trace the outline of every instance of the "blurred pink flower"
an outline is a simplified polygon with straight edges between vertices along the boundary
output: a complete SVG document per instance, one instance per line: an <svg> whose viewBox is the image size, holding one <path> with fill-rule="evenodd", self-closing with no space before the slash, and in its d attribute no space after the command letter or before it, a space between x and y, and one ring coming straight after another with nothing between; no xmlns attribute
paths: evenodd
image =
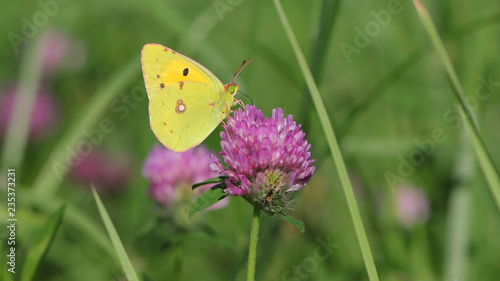
<svg viewBox="0 0 500 281"><path fill-rule="evenodd" d="M30 120L29 131L29 139L35 141L44 139L52 134L55 128L58 123L59 109L58 103L48 89L42 86L41 87L35 99ZM1 91L0 98L0 134L4 136L8 128L12 116L17 93L17 88L15 84L9 84Z"/></svg>
<svg viewBox="0 0 500 281"><path fill-rule="evenodd" d="M55 28L51 28L44 32L40 39L40 43L37 50L39 56L42 60L42 72L44 76L50 76L56 72L60 68L67 70L76 70L83 66L86 59L86 49L83 43L77 40L72 39L65 33Z"/></svg>
<svg viewBox="0 0 500 281"><path fill-rule="evenodd" d="M89 188L92 182L97 189L107 192L117 192L126 187L130 179L132 171L132 165L130 160L126 155L122 154L107 152L95 149L86 156L81 156L80 163L73 168L70 172L71 178Z"/></svg>
<svg viewBox="0 0 500 281"><path fill-rule="evenodd" d="M402 185L404 186L397 187L394 194L395 200L396 205L397 217L401 225L407 228L409 228L416 224L426 222L429 216L429 206L428 197L422 189L407 185Z"/></svg>
<svg viewBox="0 0 500 281"><path fill-rule="evenodd" d="M211 178L219 176L219 174L211 171L208 164L211 162L210 151L202 146L197 147L181 153L174 152L159 145L155 145L145 160L143 165L142 174L150 183L149 194L152 199L163 206L167 209L171 208L179 201L184 199L187 195L191 201L205 191L209 189L212 185L207 185L196 188L193 193L191 187L193 184L201 182ZM227 203L227 198L214 205L212 209L224 207Z"/></svg>

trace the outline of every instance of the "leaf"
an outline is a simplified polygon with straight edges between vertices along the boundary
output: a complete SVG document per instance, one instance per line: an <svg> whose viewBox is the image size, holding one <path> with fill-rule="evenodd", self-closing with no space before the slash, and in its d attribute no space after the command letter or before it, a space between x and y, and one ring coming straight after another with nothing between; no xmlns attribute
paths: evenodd
<svg viewBox="0 0 500 281"><path fill-rule="evenodd" d="M287 222L291 224L297 228L303 233L305 230L304 223L301 221L292 217L282 214L279 215Z"/></svg>
<svg viewBox="0 0 500 281"><path fill-rule="evenodd" d="M203 182L194 184L192 187L193 190L200 186L206 185L209 184L219 183L223 183L225 179L229 179L228 178L227 176L218 176L220 177L215 177L207 180Z"/></svg>
<svg viewBox="0 0 500 281"><path fill-rule="evenodd" d="M114 226L108 214L93 185L92 186L92 193L93 191L95 201L102 219L117 255L125 273L127 280L132 281L137 281L139 280L123 246Z"/></svg>
<svg viewBox="0 0 500 281"><path fill-rule="evenodd" d="M24 261L23 268L21 274L21 281L28 281L33 279L40 263L43 257L49 248L51 243L53 240L62 221L65 210L65 206L62 206L48 218L45 224L37 234L33 241L33 243L27 253Z"/></svg>
<svg viewBox="0 0 500 281"><path fill-rule="evenodd" d="M218 187L219 185L213 188L206 191L199 196L193 204L190 209L188 215L190 217L194 214L204 210L209 207L226 197L227 195L224 191L222 187Z"/></svg>

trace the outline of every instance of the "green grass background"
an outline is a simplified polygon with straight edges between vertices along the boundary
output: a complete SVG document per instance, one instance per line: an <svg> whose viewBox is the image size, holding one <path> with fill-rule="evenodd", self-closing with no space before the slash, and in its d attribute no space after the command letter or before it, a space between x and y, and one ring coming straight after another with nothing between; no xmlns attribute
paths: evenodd
<svg viewBox="0 0 500 281"><path fill-rule="evenodd" d="M354 45L355 27L363 28L374 19L370 12L387 9L388 1L307 1L287 0L282 4L302 48L310 63L315 57L319 62L316 79L352 178L364 225L381 280L497 280L499 275L500 225L498 213L462 128L455 128L442 115L454 107L450 87L411 2L401 0L402 12L394 15L369 44L347 60L339 46L343 42ZM255 58L237 79L241 88L267 116L273 108L281 107L305 128L317 170L309 185L298 192L294 216L305 222L306 230L304 234L274 218L263 218L257 261L257 280L368 280L342 191L313 105L303 108L309 98L301 72L272 2L259 0L227 1L73 1L58 5L59 11L41 28L56 27L85 43L88 57L83 68L75 73L58 73L49 83L61 104L60 127L52 137L44 142L28 145L18 175L18 265L21 270L23 258L37 232L50 213L27 199L38 174L59 141L84 114L88 103L99 88L129 60L136 58L137 73L120 95L129 95L134 87L144 86L140 70L140 50L145 43L160 43L195 59L227 83L243 59ZM99 120L110 117L116 129L105 136L99 148L126 153L134 160L132 179L119 195L102 198L136 270L146 280L170 280L174 258L168 226L161 227L152 238L141 239L144 230L157 216L152 201L145 195L148 184L140 175L142 162L151 148L157 141L149 126L147 101L144 97L124 118L109 105ZM492 76L494 81L500 81L499 27L500 3L494 0L425 2L442 37L467 95L473 95L481 77ZM204 221L216 232L212 238L199 231L186 239L182 280L244 280L251 208L245 201L234 197L227 208L207 213ZM66 216L37 273L34 280L122 280L123 274L114 257L96 243L95 239L70 222L71 217ZM435 150L406 180L408 184L424 188L430 199L431 212L428 222L408 230L397 225L391 200L393 192L383 174L389 171L397 174L400 156L407 158L417 147L414 141L428 139L437 127L445 132L447 140L436 145ZM0 42L0 83L18 79L23 52L15 53L7 35L11 32L22 35L23 16L29 20L43 8L35 1L12 1L2 3L0 23L3 38ZM67 204L89 218L93 228L104 230L91 193L68 179L59 183L55 197L43 198L51 205ZM480 102L475 110L482 136L497 166L500 162L498 121L500 117L499 86L488 99ZM457 231L464 234L461 275L452 278L446 274L447 262L456 257L449 245ZM312 266L319 239L335 241L337 247L325 261L318 261ZM325 34L319 33L321 14L331 12L332 29ZM219 150L219 133L215 132L203 143L215 151ZM231 5L232 10L219 17L213 3ZM451 208L456 193L465 198L466 205ZM458 218L462 225L455 230L450 219L460 211ZM285 274L300 265L305 275ZM314 50L315 43L325 49L324 55ZM2 206L2 219L6 208Z"/></svg>

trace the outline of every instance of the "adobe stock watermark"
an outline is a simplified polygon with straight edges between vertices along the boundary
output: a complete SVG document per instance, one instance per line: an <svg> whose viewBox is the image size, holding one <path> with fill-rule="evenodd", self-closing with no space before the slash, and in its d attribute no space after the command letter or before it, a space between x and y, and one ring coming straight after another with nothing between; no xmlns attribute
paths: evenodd
<svg viewBox="0 0 500 281"><path fill-rule="evenodd" d="M351 61L351 56L354 54L359 54L363 48L365 48L371 43L373 38L379 35L383 27L387 27L391 20L393 15L399 14L403 10L403 6L401 4L399 0L389 0L387 3L386 9L375 12L374 10L370 11L370 14L373 19L365 24L364 30L357 26L354 28L355 34L353 40L354 45L344 42L340 42L339 46L342 52L348 63L352 62Z"/></svg>
<svg viewBox="0 0 500 281"><path fill-rule="evenodd" d="M56 162L52 162L52 168L60 181L62 181L65 174L67 172L79 165L84 157L90 154L96 146L103 142L105 136L111 133L115 130L116 126L110 118L103 118L98 123L96 127L90 130L84 129L81 133L81 139L74 147L68 146L60 153L65 153L64 163ZM112 113L117 114L117 118L122 121L130 115L131 110L138 107L139 103L147 99L147 94L144 86L137 86L132 89L130 93L123 95L116 99L111 103L110 110Z"/></svg>
<svg viewBox="0 0 500 281"><path fill-rule="evenodd" d="M34 13L29 17L23 16L21 20L23 24L21 28L20 33L9 32L7 36L16 54L20 52L20 46L29 42L30 39L34 38L39 31L39 29L45 26L49 23L49 19L55 17L58 13L60 11L60 7L69 3L71 0L41 0L37 2L40 9Z"/></svg>
<svg viewBox="0 0 500 281"><path fill-rule="evenodd" d="M333 241L332 235L328 235L327 242L320 237L316 239L319 245L315 248L312 255L304 258L300 264L292 266L292 269L286 271L282 274L281 279L283 281L295 281L308 280L313 272L317 270L319 262L323 262L329 258L335 249L339 247L339 245Z"/></svg>
<svg viewBox="0 0 500 281"><path fill-rule="evenodd" d="M406 157L402 155L398 155L399 164L396 172L387 171L383 174L388 185L392 188L397 184L406 182L406 179L414 173L417 167L423 164L427 158L434 154L438 145L444 142L448 139L448 136L442 128L435 128L431 133L431 137L421 140L417 139L413 140L417 148L413 149ZM494 81L491 73L486 80L483 76L477 77L478 82L473 95L467 97L466 104L470 112L474 112L482 101L488 100L500 85L500 81ZM462 119L459 112L459 105L454 105L454 106L446 110L442 115L443 120L450 125L453 130L459 129L462 125Z"/></svg>
<svg viewBox="0 0 500 281"><path fill-rule="evenodd" d="M242 0L215 0L212 4L218 16L221 21L224 20L224 14L228 12L231 12L244 1Z"/></svg>

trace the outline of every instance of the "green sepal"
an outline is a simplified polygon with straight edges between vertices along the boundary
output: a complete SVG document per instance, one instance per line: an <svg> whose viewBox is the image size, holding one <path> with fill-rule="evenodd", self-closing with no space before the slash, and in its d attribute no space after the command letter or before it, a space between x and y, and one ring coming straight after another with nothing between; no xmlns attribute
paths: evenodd
<svg viewBox="0 0 500 281"><path fill-rule="evenodd" d="M305 230L304 223L301 221L292 217L282 214L280 214L281 218L287 222L291 224L301 231L303 233Z"/></svg>
<svg viewBox="0 0 500 281"><path fill-rule="evenodd" d="M215 177L207 180L200 183L197 183L192 186L192 188L193 190L200 186L206 185L208 184L221 183L225 182L223 181L227 179L230 177L224 176L218 176L220 177Z"/></svg>
<svg viewBox="0 0 500 281"><path fill-rule="evenodd" d="M194 214L204 210L209 207L226 197L228 195L224 192L225 186L224 184L219 184L204 192L197 198L190 208L188 213L188 217L190 217Z"/></svg>

